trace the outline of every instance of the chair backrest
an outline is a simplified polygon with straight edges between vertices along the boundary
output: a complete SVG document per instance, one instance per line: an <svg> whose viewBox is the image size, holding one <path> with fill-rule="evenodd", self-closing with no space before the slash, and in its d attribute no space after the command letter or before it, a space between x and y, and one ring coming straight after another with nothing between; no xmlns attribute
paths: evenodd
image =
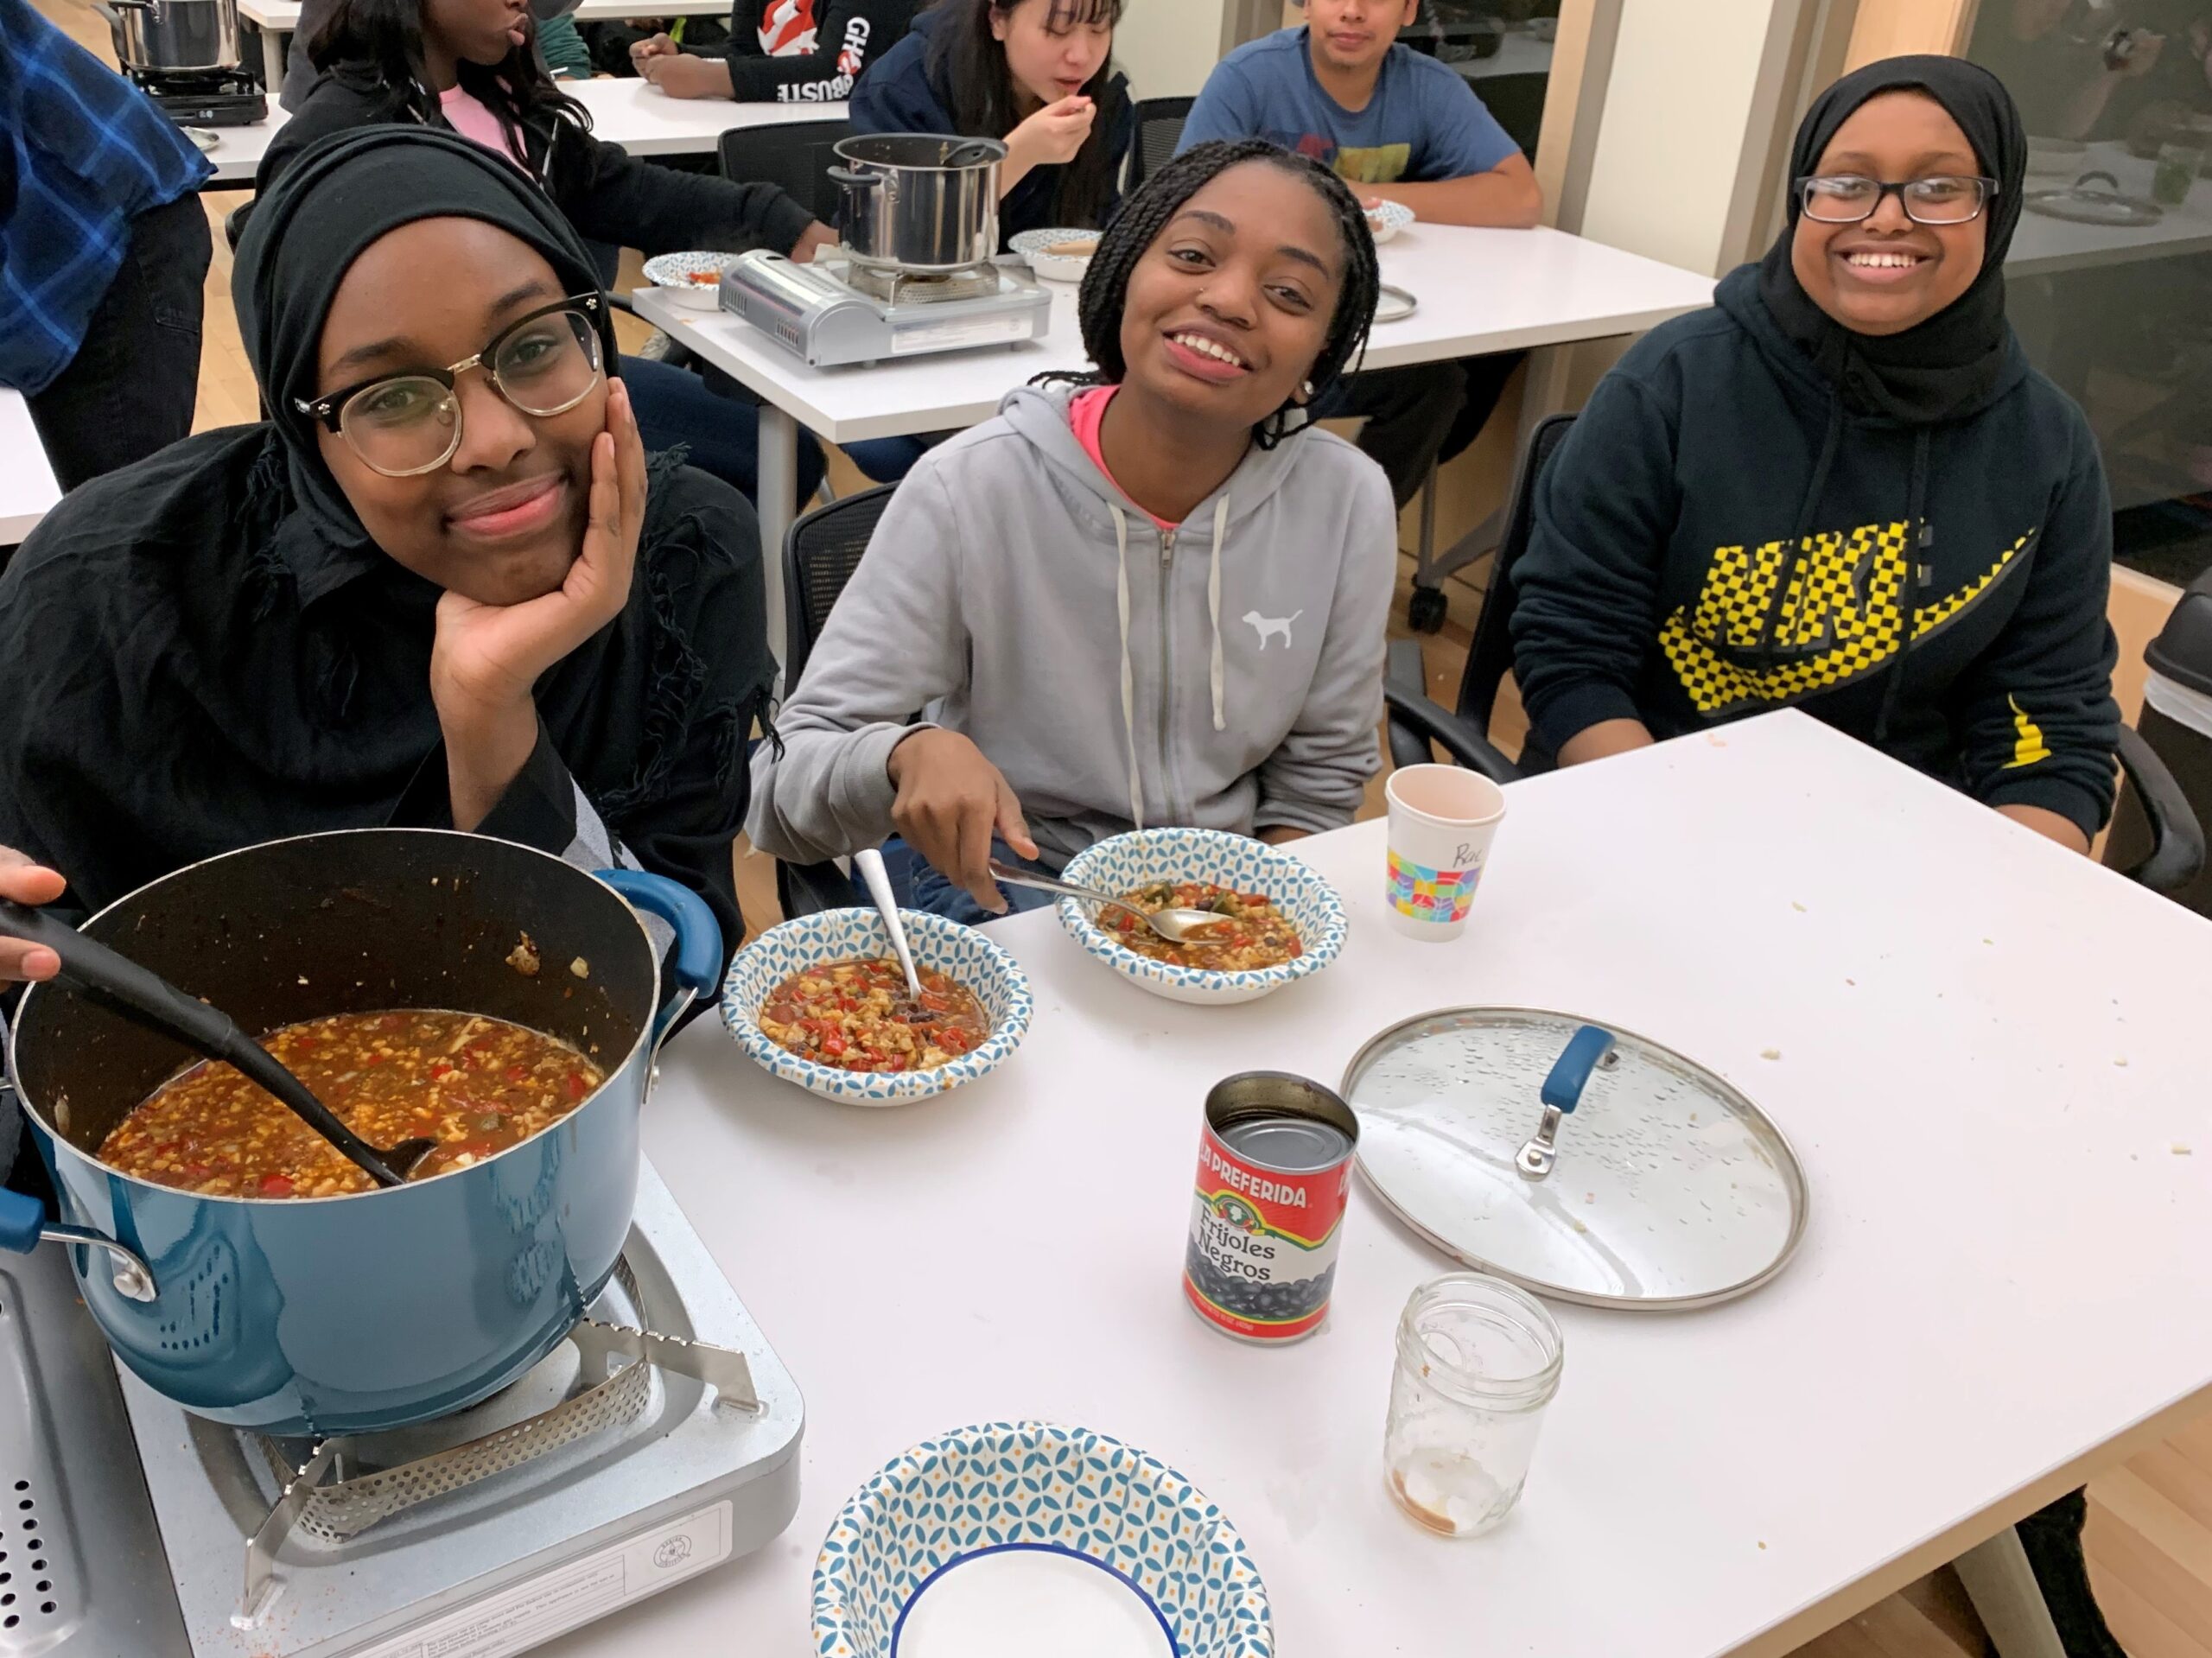
<svg viewBox="0 0 2212 1658"><path fill-rule="evenodd" d="M1153 173L1173 156L1189 114L1196 100L1193 97L1174 97L1139 100L1133 106L1135 133L1128 162L1127 189L1133 193Z"/></svg>
<svg viewBox="0 0 2212 1658"><path fill-rule="evenodd" d="M787 531L784 551L786 628L785 683L786 698L799 682L804 665L838 596L857 567L896 486L886 485L844 497L800 517Z"/></svg>
<svg viewBox="0 0 2212 1658"><path fill-rule="evenodd" d="M836 162L832 146L852 132L851 122L842 119L820 120L734 129L722 132L717 152L722 176L738 181L778 184L821 220L836 226L839 193L826 175Z"/></svg>
<svg viewBox="0 0 2212 1658"><path fill-rule="evenodd" d="M1510 619L1514 601L1512 569L1526 550L1532 537L1536 488L1542 472L1570 430L1576 416L1569 413L1548 416L1535 427L1519 465L1502 539L1495 555L1490 582L1479 613L1459 694L1456 713L1475 723L1486 736L1500 684L1514 662Z"/></svg>

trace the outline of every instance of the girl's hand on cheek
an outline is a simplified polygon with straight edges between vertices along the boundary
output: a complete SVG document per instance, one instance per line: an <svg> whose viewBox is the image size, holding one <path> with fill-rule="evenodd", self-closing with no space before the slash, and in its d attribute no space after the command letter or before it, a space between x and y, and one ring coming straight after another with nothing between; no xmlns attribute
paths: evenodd
<svg viewBox="0 0 2212 1658"><path fill-rule="evenodd" d="M431 690L445 743L452 821L457 829L474 831L490 814L527 763L538 737L533 692L537 678L620 614L630 591L646 495L645 454L626 389L615 379L608 384L606 429L594 438L588 511L580 551L558 589L515 605L491 606L448 590L439 600L430 667Z"/></svg>
<svg viewBox="0 0 2212 1658"><path fill-rule="evenodd" d="M558 589L518 604L494 607L448 590L439 600L430 674L434 700L446 724L528 705L537 678L620 614L631 588L646 495L645 454L626 388L615 379L608 386L606 429L594 439L588 519L579 555Z"/></svg>

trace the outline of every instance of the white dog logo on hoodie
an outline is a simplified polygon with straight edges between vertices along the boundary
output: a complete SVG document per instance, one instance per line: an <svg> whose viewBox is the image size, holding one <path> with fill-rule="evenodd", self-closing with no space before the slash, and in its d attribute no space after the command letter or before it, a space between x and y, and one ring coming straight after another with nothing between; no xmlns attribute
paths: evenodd
<svg viewBox="0 0 2212 1658"><path fill-rule="evenodd" d="M1264 651L1273 635L1280 633L1287 649L1293 646L1292 625L1303 614L1302 608L1288 618L1274 619L1266 618L1256 611L1248 612L1241 619L1254 627L1258 638L1260 650Z"/></svg>

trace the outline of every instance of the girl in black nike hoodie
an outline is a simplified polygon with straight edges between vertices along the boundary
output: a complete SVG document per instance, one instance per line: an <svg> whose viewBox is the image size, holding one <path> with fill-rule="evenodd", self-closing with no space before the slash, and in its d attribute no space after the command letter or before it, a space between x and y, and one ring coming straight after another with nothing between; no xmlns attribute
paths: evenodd
<svg viewBox="0 0 2212 1658"><path fill-rule="evenodd" d="M1724 278L1714 308L1652 330L1605 378L1541 480L1531 546L1512 575L1516 673L1534 728L1532 752L1572 764L1777 706L1793 705L2084 851L2112 805L2118 713L2109 690L2116 647L2105 615L2110 560L2110 502L2093 437L2078 408L2029 364L2005 319L2002 263L2020 213L2026 143L2017 111L1994 77L1959 60L1913 57L1872 64L1834 86L1809 111L1796 141L1789 225L1763 262Z"/></svg>

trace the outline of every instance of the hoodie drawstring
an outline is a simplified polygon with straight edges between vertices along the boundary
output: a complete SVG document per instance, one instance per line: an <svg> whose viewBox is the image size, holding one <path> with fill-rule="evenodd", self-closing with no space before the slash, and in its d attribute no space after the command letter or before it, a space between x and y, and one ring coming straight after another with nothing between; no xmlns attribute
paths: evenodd
<svg viewBox="0 0 2212 1658"><path fill-rule="evenodd" d="M1213 727L1217 733L1225 729L1224 645L1220 619L1220 599L1223 546L1229 511L1229 499L1224 489L1216 507L1209 573L1208 596L1211 632L1210 678Z"/></svg>
<svg viewBox="0 0 2212 1658"><path fill-rule="evenodd" d="M1782 607L1802 563L1805 542L1838 454L1844 426L1845 408L1840 395L1831 395L1822 439L1808 489L1802 499L1760 632L1757 659L1763 668L1771 665L1779 649L1777 636Z"/></svg>
<svg viewBox="0 0 2212 1658"><path fill-rule="evenodd" d="M1135 726L1134 670L1129 643L1131 607L1128 562L1128 530L1126 516L1118 504L1108 503L1116 527L1117 548L1117 606L1120 637L1120 691L1125 729L1126 755L1132 824L1138 830L1144 827Z"/></svg>
<svg viewBox="0 0 2212 1658"><path fill-rule="evenodd" d="M1905 563L1899 600L1900 619L1897 648L1888 669L1873 733L1875 746L1884 743L1905 677L1906 657L1913 642L1918 596L1922 587L1925 499L1931 448L1930 429L1923 426L1916 429L1909 483L1904 551Z"/></svg>

